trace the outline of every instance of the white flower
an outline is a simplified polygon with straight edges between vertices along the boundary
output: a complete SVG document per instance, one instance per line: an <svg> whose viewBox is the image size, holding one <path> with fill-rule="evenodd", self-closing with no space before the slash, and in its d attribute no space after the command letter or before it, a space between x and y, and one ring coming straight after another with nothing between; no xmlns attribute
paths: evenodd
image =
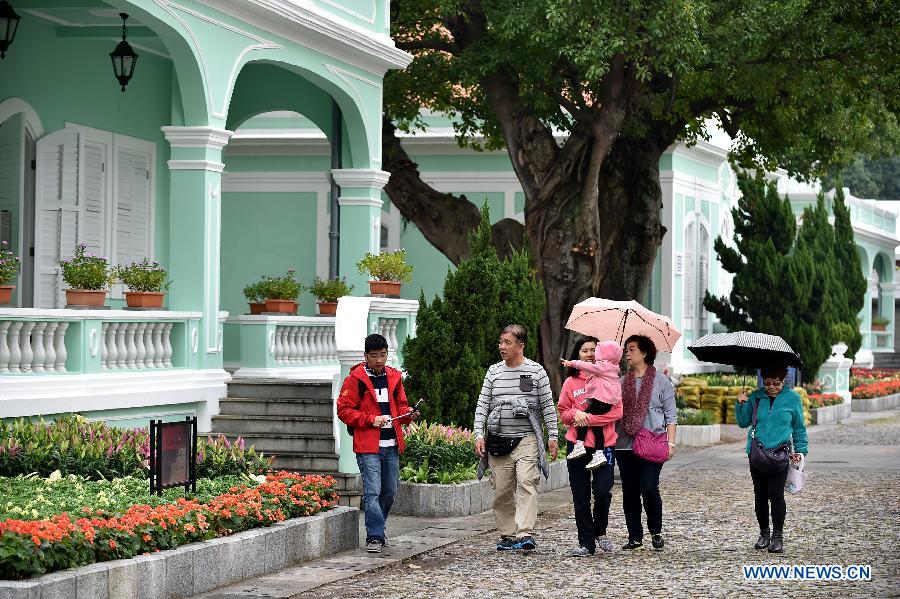
<svg viewBox="0 0 900 599"><path fill-rule="evenodd" d="M46 480L49 483L59 481L62 477L60 470L56 470L50 474Z"/></svg>

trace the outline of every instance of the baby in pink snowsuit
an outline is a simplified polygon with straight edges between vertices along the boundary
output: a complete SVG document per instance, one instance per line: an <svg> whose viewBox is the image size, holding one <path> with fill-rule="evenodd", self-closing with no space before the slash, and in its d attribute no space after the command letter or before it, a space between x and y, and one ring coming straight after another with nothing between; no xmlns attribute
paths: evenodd
<svg viewBox="0 0 900 599"><path fill-rule="evenodd" d="M589 414L597 415L604 414L621 401L621 386L619 380L620 363L624 350L614 341L602 341L597 344L595 363L578 360L562 360L563 366L575 368L588 374L581 402L581 410ZM577 427L577 441L566 459L578 459L586 454L584 443L588 427ZM607 461L602 447L598 447L590 463L584 466L590 470L603 466ZM601 431L595 431L595 439L604 439Z"/></svg>

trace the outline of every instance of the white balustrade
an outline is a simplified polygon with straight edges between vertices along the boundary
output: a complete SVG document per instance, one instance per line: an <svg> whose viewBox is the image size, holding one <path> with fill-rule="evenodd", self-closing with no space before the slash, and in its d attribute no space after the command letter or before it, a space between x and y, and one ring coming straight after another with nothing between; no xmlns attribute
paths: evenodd
<svg viewBox="0 0 900 599"><path fill-rule="evenodd" d="M173 326L172 322L143 321L141 322L122 323L112 322L103 324L103 341L101 342L102 356L101 368L107 370L168 368L172 367L172 348L170 336Z"/></svg>
<svg viewBox="0 0 900 599"><path fill-rule="evenodd" d="M64 348L64 335L69 323L53 321L22 321L0 320L0 373L35 374L65 372L65 362L67 355Z"/></svg>
<svg viewBox="0 0 900 599"><path fill-rule="evenodd" d="M283 366L302 366L335 363L337 359L337 353L335 344L333 323L328 325L321 325L310 323L300 323L296 324L277 324L275 330L274 347L274 360L276 365Z"/></svg>
<svg viewBox="0 0 900 599"><path fill-rule="evenodd" d="M397 361L396 357L398 349L398 345L397 330L401 319L393 318L382 318L378 319L377 328L377 332L387 339L389 353L388 362L394 365Z"/></svg>

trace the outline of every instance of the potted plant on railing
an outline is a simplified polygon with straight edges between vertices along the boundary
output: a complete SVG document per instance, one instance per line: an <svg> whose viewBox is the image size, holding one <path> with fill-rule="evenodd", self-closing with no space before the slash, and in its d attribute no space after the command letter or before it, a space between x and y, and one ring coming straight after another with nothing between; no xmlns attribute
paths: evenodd
<svg viewBox="0 0 900 599"><path fill-rule="evenodd" d="M264 313L266 308L265 299L262 293L262 286L263 282L259 281L248 285L243 288L243 293L248 302L251 315L258 315Z"/></svg>
<svg viewBox="0 0 900 599"><path fill-rule="evenodd" d="M152 261L144 257L141 261L115 267L113 271L114 277L130 290L124 293L128 308L161 308L165 294L171 284L167 279L167 271L158 262Z"/></svg>
<svg viewBox="0 0 900 599"><path fill-rule="evenodd" d="M20 259L9 249L6 240L0 243L0 305L9 304L11 301L11 296L15 286L10 284L15 278L19 271L20 263Z"/></svg>
<svg viewBox="0 0 900 599"><path fill-rule="evenodd" d="M107 258L86 252L86 245L80 242L76 247L74 256L67 260L60 261L64 282L70 286L65 290L68 306L75 306L100 307L104 305L109 286L116 281L110 270Z"/></svg>
<svg viewBox="0 0 900 599"><path fill-rule="evenodd" d="M366 253L363 259L356 264L360 274L368 273L374 280L369 281L371 295L399 296L401 285L410 282L412 278L413 267L405 262L405 249L400 249L393 252L385 252L377 254Z"/></svg>
<svg viewBox="0 0 900 599"><path fill-rule="evenodd" d="M262 294L265 299L266 312L289 314L295 314L298 306L296 299L303 290L303 286L295 280L295 269L289 269L285 275L277 277L264 277L260 284Z"/></svg>
<svg viewBox="0 0 900 599"><path fill-rule="evenodd" d="M316 298L318 309L320 315L336 315L337 302L340 297L350 294L354 286L347 283L345 278L339 278L321 279L317 277L309 290Z"/></svg>
<svg viewBox="0 0 900 599"><path fill-rule="evenodd" d="M872 317L872 331L886 331L886 327L890 322L890 320L883 316L877 315Z"/></svg>

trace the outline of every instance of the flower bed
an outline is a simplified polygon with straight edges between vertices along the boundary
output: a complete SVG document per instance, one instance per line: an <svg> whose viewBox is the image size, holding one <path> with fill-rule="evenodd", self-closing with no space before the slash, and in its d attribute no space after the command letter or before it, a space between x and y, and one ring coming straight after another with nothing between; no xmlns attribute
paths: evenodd
<svg viewBox="0 0 900 599"><path fill-rule="evenodd" d="M101 421L89 421L78 414L58 417L51 425L41 419L34 421L23 419L12 421L0 421L0 476L13 476L34 473L45 476L58 470L63 475L75 474L94 479L110 479L129 476L146 477L149 467L149 433L147 428L125 429L113 428ZM259 474L270 470L273 456L264 456L252 447L246 448L243 440L239 438L233 443L223 436L198 439L197 458L197 478L221 477L226 475Z"/></svg>
<svg viewBox="0 0 900 599"><path fill-rule="evenodd" d="M474 436L471 430L462 428L422 422L409 424L404 427L405 451L401 456L400 467L400 478L404 481L418 483L456 484L476 478L478 459L474 451Z"/></svg>
<svg viewBox="0 0 900 599"><path fill-rule="evenodd" d="M67 511L42 519L8 519L0 523L0 578L19 579L102 561L114 560L176 547L193 542L224 536L252 528L269 525L293 517L311 515L336 505L338 500L334 478L279 472L268 475L259 486L237 485L206 500L180 498L174 502L133 504L123 511L86 506L74 517ZM65 484L67 479L50 484Z"/></svg>
<svg viewBox="0 0 900 599"><path fill-rule="evenodd" d="M888 379L866 384L860 384L851 391L852 398L856 400L877 398L900 393L900 379Z"/></svg>
<svg viewBox="0 0 900 599"><path fill-rule="evenodd" d="M838 394L832 393L826 393L822 394L809 394L808 397L810 401L810 409L820 408L844 403L844 398Z"/></svg>

